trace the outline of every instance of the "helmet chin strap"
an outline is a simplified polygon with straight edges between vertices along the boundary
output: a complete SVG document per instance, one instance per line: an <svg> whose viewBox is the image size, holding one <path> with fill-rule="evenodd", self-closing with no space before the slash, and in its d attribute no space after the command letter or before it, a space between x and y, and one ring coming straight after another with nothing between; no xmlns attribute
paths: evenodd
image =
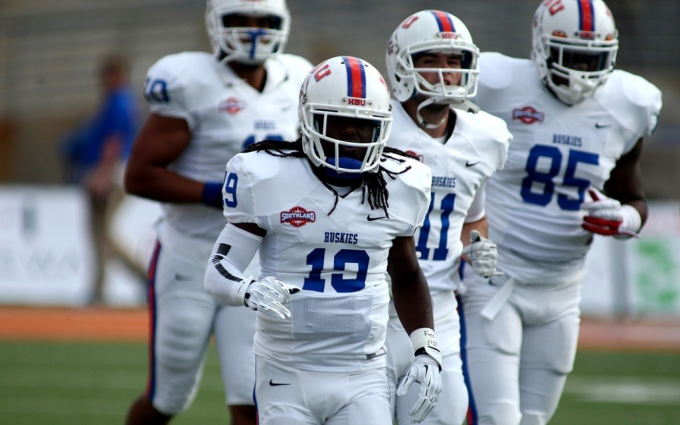
<svg viewBox="0 0 680 425"><path fill-rule="evenodd" d="M419 104L417 111L417 118L419 122L419 126L422 128L431 129L435 129L440 127L445 124L448 115L443 118L438 124L430 124L425 121L420 113L421 109L435 103L439 103L449 105L454 108L457 109L472 113L478 113L480 109L477 105L468 100L460 102L451 101L450 99L445 99L436 97L432 97Z"/></svg>
<svg viewBox="0 0 680 425"><path fill-rule="evenodd" d="M448 116L444 116L441 121L437 124L431 124L426 122L422 117L420 112L423 108L436 103L439 99L435 97L432 97L420 103L418 107L416 112L417 118L419 122L419 126L422 128L431 129L435 129L440 127L445 124L447 117Z"/></svg>
<svg viewBox="0 0 680 425"><path fill-rule="evenodd" d="M453 108L461 110L472 113L477 113L480 111L480 107L477 105L468 100L466 100L462 102L453 103L452 106Z"/></svg>
<svg viewBox="0 0 680 425"><path fill-rule="evenodd" d="M363 165L363 161L348 157L339 157L339 163L336 165L336 158L332 157L328 157L328 163L333 166L337 165L342 168L356 170L360 170ZM323 167L326 176L342 180L354 180L361 179L361 173L341 172L329 167Z"/></svg>

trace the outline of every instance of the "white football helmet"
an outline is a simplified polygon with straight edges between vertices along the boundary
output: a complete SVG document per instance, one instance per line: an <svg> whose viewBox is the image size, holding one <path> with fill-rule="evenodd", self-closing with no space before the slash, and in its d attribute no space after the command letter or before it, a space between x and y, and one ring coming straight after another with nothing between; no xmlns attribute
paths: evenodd
<svg viewBox="0 0 680 425"><path fill-rule="evenodd" d="M532 59L537 66L540 78L556 95L560 100L569 105L574 105L593 95L597 89L603 85L614 68L618 46L618 34L612 14L603 0L552 0L543 2L538 8L534 16L532 44Z"/></svg>
<svg viewBox="0 0 680 425"><path fill-rule="evenodd" d="M460 104L476 95L479 70L478 64L479 50L474 44L470 32L462 21L450 13L434 10L424 10L412 15L400 24L389 40L386 55L386 65L393 94L402 103L419 93L431 98L431 103L439 103ZM438 68L414 68L413 56L425 52L453 53L462 55L462 69ZM462 74L460 85L445 85L444 73L457 73ZM439 82L431 85L419 72L439 72Z"/></svg>
<svg viewBox="0 0 680 425"><path fill-rule="evenodd" d="M250 64L260 64L268 58L283 52L288 37L290 26L290 16L285 0L207 0L207 4L205 16L207 30L214 53L218 55L223 51L225 55L224 62L235 61ZM274 24L274 28L230 27L225 25L225 17L234 14L261 17L272 17Z"/></svg>
<svg viewBox="0 0 680 425"><path fill-rule="evenodd" d="M339 56L327 60L315 67L307 76L301 87L298 111L301 125L303 150L315 166L322 166L339 173L378 172L380 158L391 130L392 118L389 92L387 85L379 71L369 63L359 58L347 56ZM367 120L373 126L371 140L367 143L345 141L329 137L325 134L329 117L341 117ZM362 160L348 160L340 154L342 146L350 148L366 148ZM330 143L334 148L332 154L325 153L322 142Z"/></svg>

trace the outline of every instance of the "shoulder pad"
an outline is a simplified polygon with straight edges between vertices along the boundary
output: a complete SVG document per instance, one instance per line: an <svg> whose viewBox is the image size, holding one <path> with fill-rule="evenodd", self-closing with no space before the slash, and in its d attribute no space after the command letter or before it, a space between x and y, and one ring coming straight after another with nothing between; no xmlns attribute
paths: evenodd
<svg viewBox="0 0 680 425"><path fill-rule="evenodd" d="M639 76L620 70L615 70L606 84L608 88L606 101L610 109L614 111L616 116L622 119L622 123L633 130L639 137L648 136L655 130L662 105L662 93L656 86Z"/></svg>
<svg viewBox="0 0 680 425"><path fill-rule="evenodd" d="M490 89L501 89L511 84L514 73L514 68L523 63L524 60L512 58L496 52L485 52L480 55L479 64L480 68L479 81L480 86L484 86Z"/></svg>
<svg viewBox="0 0 680 425"><path fill-rule="evenodd" d="M502 169L507 161L509 147L512 140L513 136L508 129L505 121L484 111L480 111L478 114L474 115L476 124L476 130L480 135L479 140L475 140L474 146L485 163L494 171Z"/></svg>
<svg viewBox="0 0 680 425"><path fill-rule="evenodd" d="M218 63L214 57L204 52L185 52L167 56L161 59L152 66L148 72L144 90L144 96L151 106L151 112L166 116L182 118L187 120L192 129L194 124L193 109L207 91L214 90L214 83L216 79Z"/></svg>
<svg viewBox="0 0 680 425"><path fill-rule="evenodd" d="M405 223L412 232L416 227L421 226L427 213L430 201L432 175L429 167L415 159L403 157L403 162L387 158L382 164L387 170L402 173L396 175L394 180L386 177L389 194L389 215Z"/></svg>

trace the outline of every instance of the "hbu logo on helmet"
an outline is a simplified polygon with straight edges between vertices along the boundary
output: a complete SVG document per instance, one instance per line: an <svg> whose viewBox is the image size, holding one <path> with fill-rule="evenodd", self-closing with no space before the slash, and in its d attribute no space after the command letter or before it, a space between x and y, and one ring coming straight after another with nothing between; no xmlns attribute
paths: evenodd
<svg viewBox="0 0 680 425"><path fill-rule="evenodd" d="M442 39L454 39L454 40L459 38L459 36L457 33L451 32L441 32L437 35Z"/></svg>
<svg viewBox="0 0 680 425"><path fill-rule="evenodd" d="M306 224L311 222L315 222L315 212L306 210L301 207L297 206L288 211L284 211L280 213L280 219L281 223L286 223L290 224L295 227L300 227Z"/></svg>
<svg viewBox="0 0 680 425"><path fill-rule="evenodd" d="M367 102L367 100L362 98L348 97L346 100L347 104L353 106L366 106Z"/></svg>

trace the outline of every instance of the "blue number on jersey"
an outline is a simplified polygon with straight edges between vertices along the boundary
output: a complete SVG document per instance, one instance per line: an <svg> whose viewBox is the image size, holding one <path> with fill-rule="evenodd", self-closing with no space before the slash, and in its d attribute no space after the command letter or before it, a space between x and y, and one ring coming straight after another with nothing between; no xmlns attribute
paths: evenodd
<svg viewBox="0 0 680 425"><path fill-rule="evenodd" d="M548 205L552 199L555 188L554 178L558 175L561 168L563 155L557 147L541 145L536 145L530 150L526 166L527 176L523 179L520 193L524 202L544 206ZM584 199L585 191L591 184L590 180L575 177L578 163L599 165L599 155L582 151L570 150L565 173L561 186L566 187L577 187L578 199L572 199L563 194L558 194L557 203L561 209L573 211L578 210ZM548 172L538 172L537 167L540 158L548 158L550 162L550 168ZM543 183L543 189L540 193L532 191L534 183Z"/></svg>
<svg viewBox="0 0 680 425"><path fill-rule="evenodd" d="M167 93L167 85L166 81L160 79L152 80L148 76L145 82L144 90L143 92L145 97L149 103L168 103L170 99Z"/></svg>
<svg viewBox="0 0 680 425"><path fill-rule="evenodd" d="M223 189L226 194L224 198L224 204L228 207L233 208L237 206L237 197L236 192L238 180L238 177L236 173L225 173L225 177Z"/></svg>
<svg viewBox="0 0 680 425"><path fill-rule="evenodd" d="M450 227L450 215L454 208L456 195L450 192L442 199L440 208L441 212L440 216L441 222L441 233L439 237L439 246L434 250L434 254L432 260L437 261L441 261L446 259L449 251L447 247L448 239L448 231ZM416 250L420 254L419 259L428 260L429 258L430 250L427 246L431 226L430 215L434 207L436 192L431 192L431 202L429 208L419 235Z"/></svg>
<svg viewBox="0 0 680 425"><path fill-rule="evenodd" d="M331 286L339 293L345 293L356 292L364 288L370 259L368 254L365 250L343 249L335 254L333 262L333 271L344 271L348 263L356 263L358 267L355 279L348 279L344 277L342 273L333 273L331 276ZM325 285L325 281L321 276L324 266L325 248L316 248L308 255L306 264L312 266L312 269L309 276L304 279L303 290L307 290L319 292L324 292Z"/></svg>
<svg viewBox="0 0 680 425"><path fill-rule="evenodd" d="M249 146L255 143L256 141L256 137L254 134L250 135L243 141L242 146L242 150L244 150ZM269 140L284 141L284 138L280 135L274 134L271 134L267 135L263 138L258 141L265 140Z"/></svg>

